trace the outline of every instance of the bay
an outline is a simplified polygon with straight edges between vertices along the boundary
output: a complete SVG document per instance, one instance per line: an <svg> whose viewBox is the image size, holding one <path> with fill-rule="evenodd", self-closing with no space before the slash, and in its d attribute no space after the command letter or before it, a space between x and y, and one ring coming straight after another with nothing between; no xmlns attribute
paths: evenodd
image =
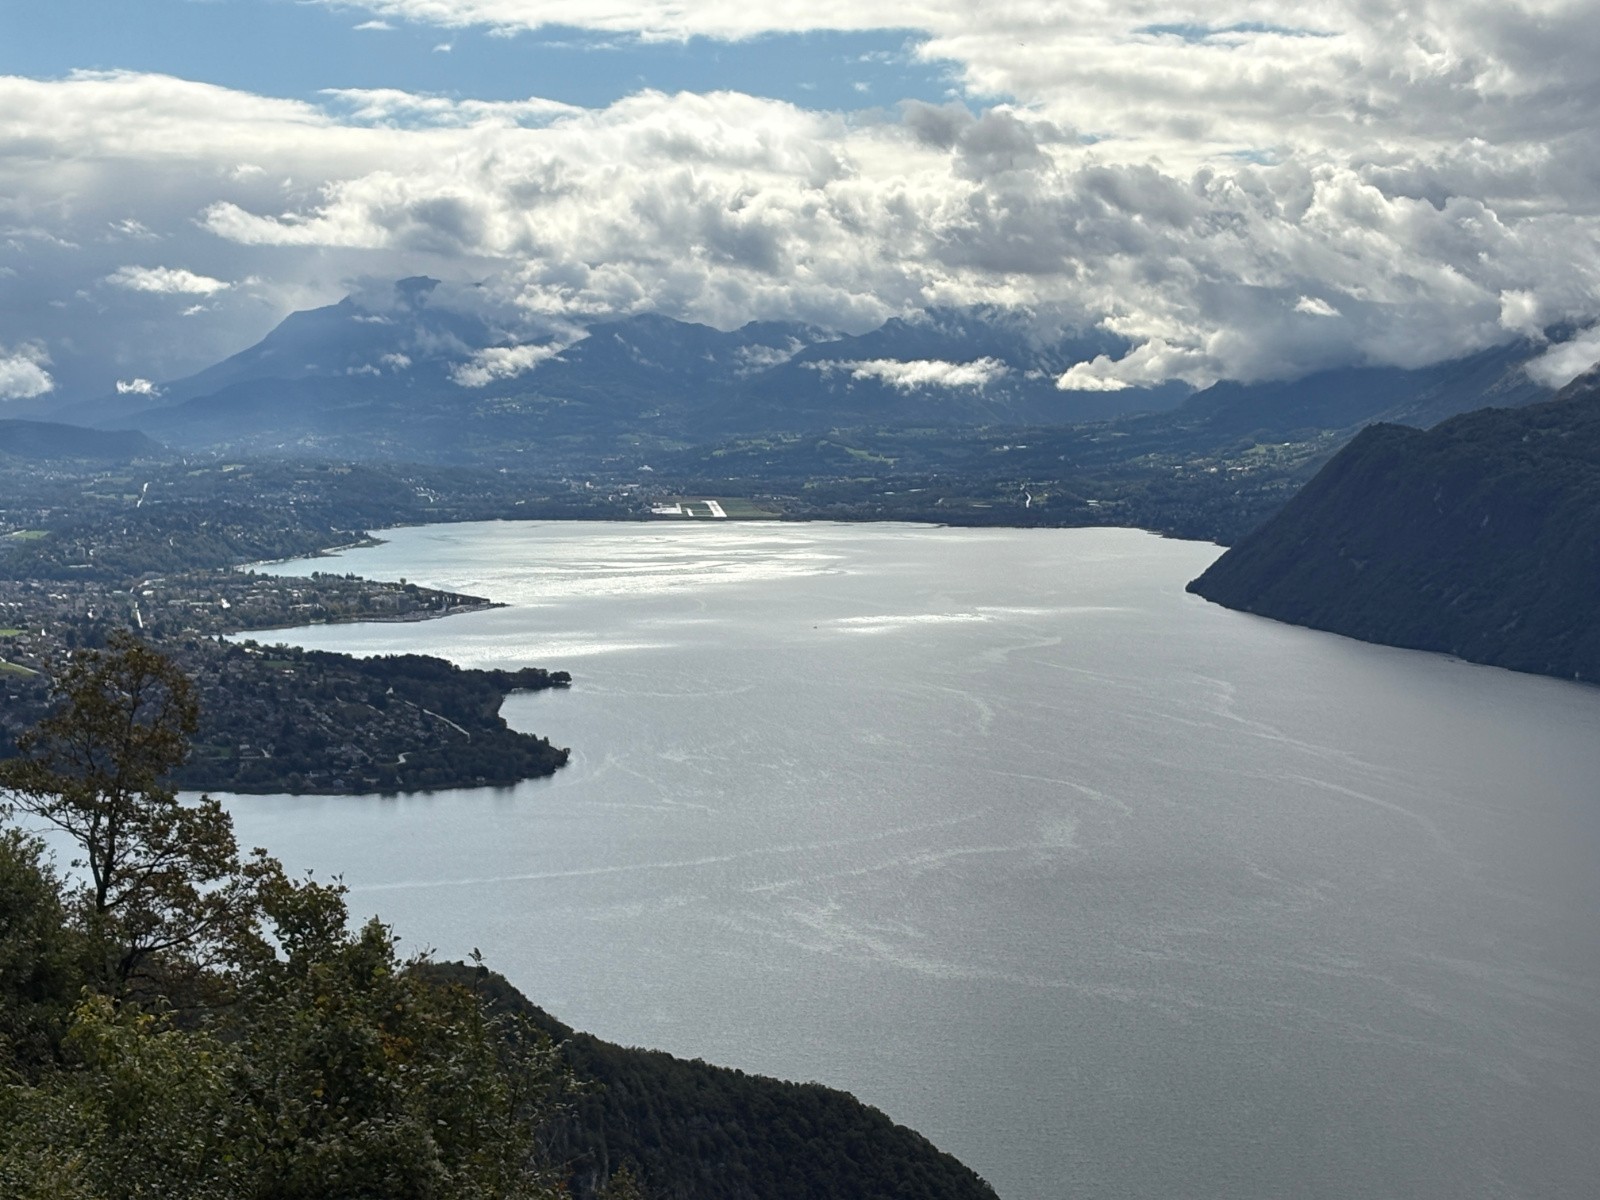
<svg viewBox="0 0 1600 1200"><path fill-rule="evenodd" d="M427 652L467 665L569 669L572 691L511 696L505 716L575 752L558 776L517 786L397 797L230 797L242 841L349 884L355 914L380 913L411 946L458 958L475 947L543 1007L598 1036L769 1074L845 1087L964 1159L1006 1197L1587 1196L1600 1172L1600 690L1367 645L1222 610L1181 590L1219 550L1123 530L951 530L908 525L673 524L491 523L389 530L384 544L271 571L348 570L491 596L509 607L425 623L315 627L258 637L356 653Z"/></svg>

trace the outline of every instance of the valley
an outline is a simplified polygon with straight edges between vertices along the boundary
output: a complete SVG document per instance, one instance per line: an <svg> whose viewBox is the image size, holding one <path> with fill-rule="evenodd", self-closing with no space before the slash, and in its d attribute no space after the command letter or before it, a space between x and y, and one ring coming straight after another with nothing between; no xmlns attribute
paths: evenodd
<svg viewBox="0 0 1600 1200"><path fill-rule="evenodd" d="M0 7L0 1199L13 1200L1586 1200L1600 1174L1600 739L1600 142L1595 15L1580 0L1261 4L647 0L99 0Z"/></svg>

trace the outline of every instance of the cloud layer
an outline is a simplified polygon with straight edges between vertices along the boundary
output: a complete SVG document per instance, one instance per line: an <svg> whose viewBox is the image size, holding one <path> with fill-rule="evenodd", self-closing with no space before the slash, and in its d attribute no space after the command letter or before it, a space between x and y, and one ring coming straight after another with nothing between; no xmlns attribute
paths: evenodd
<svg viewBox="0 0 1600 1200"><path fill-rule="evenodd" d="M123 266L107 276L105 281L114 286L134 291L168 294L208 296L227 289L231 284L180 268Z"/></svg>
<svg viewBox="0 0 1600 1200"><path fill-rule="evenodd" d="M902 391L915 391L931 387L954 388L981 388L1008 373L1009 368L1002 362L992 357L962 363L932 360L901 361L884 359L857 361L823 361L808 365L825 374L845 371L853 380L875 380Z"/></svg>
<svg viewBox="0 0 1600 1200"><path fill-rule="evenodd" d="M579 318L651 310L728 327L756 318L793 318L851 331L929 304L1015 305L1125 335L1133 351L1075 369L1066 387L1285 377L1348 362L1418 365L1563 323L1584 327L1600 314L1600 30L1585 4L1551 0L1376 5L1356 0L1300 4L1014 3L625 4L559 5L547 0L363 0L370 19L514 31L558 21L640 38L737 38L810 29L910 29L914 54L951 63L960 92L950 103L841 115L735 93L639 93L595 111L533 98L511 104L346 88L306 104L148 74L84 73L60 81L0 80L0 300L28 317L3 335L42 346L58 375L158 378L240 347L290 309L337 298L349 278L426 274L482 284L529 317ZM510 350L504 360L473 365L487 380L527 368ZM102 359L81 334L91 319L104 331Z"/></svg>
<svg viewBox="0 0 1600 1200"><path fill-rule="evenodd" d="M453 380L461 387L480 388L498 380L512 378L534 369L538 364L556 356L564 347L558 344L535 344L530 343L506 347L490 347L474 352L468 360L454 368L451 373Z"/></svg>

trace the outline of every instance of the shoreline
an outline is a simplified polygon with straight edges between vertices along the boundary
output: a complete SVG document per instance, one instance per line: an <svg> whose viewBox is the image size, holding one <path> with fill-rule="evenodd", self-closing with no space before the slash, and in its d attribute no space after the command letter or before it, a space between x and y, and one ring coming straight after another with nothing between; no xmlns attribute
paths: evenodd
<svg viewBox="0 0 1600 1200"><path fill-rule="evenodd" d="M252 560L234 565L232 569L241 572L249 572L258 567L282 564L326 557L332 557L345 550L368 548L383 544L385 539L369 535L361 540L335 546L320 548L307 554L293 555L276 558ZM401 526L392 526L386 528L397 528Z"/></svg>
<svg viewBox="0 0 1600 1200"><path fill-rule="evenodd" d="M266 633L316 627L353 624L391 624L420 623L452 616L510 607L507 603L485 600L480 603L453 606L448 609L396 614L357 615L341 618L315 620L297 624L262 626L245 626L218 635L230 639L246 634Z"/></svg>
<svg viewBox="0 0 1600 1200"><path fill-rule="evenodd" d="M507 607L506 603L483 597L469 597L469 603L450 605L444 608L398 613L375 613L309 621L301 624L242 626L224 632L221 636L230 638L249 633L262 633L317 626L371 623L415 623L468 613ZM369 533L358 540L322 548L311 554L250 561L236 565L232 570L242 573L257 573L257 568L336 557L343 551L377 547L388 540ZM442 596L466 594L450 592L420 584L407 585L351 573L354 578L387 587L414 587L426 593ZM267 573L264 578L281 579L308 578ZM443 521L423 524L443 524L466 523ZM404 528L408 526L396 525L383 528Z"/></svg>

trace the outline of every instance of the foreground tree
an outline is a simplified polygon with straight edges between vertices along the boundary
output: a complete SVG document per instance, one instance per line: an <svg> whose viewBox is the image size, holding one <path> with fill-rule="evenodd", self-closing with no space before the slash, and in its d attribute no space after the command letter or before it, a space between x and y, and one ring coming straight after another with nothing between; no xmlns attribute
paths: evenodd
<svg viewBox="0 0 1600 1200"><path fill-rule="evenodd" d="M540 1129L557 1113L569 1080L553 1043L491 1010L471 988L440 982L395 955L393 936L376 921L350 933L341 889L278 877L268 883L270 918L286 952L238 971L236 1002L196 1023L92 994L79 1003L66 1037L64 1066L27 1086L0 1087L0 1195L31 1200L139 1200L150 1197L286 1200L557 1200L566 1193L539 1150Z"/></svg>
<svg viewBox="0 0 1600 1200"><path fill-rule="evenodd" d="M11 806L41 819L68 835L80 851L71 864L87 874L84 883L68 897L89 935L103 948L102 973L113 991L122 994L159 957L173 954L189 963L211 961L255 925L253 894L259 871L241 866L229 818L214 799L182 804L166 779L189 755L189 740L198 722L192 684L172 662L127 633L115 633L104 649L79 652L58 672L53 688L58 709L18 739L19 757L0 761L0 792Z"/></svg>
<svg viewBox="0 0 1600 1200"><path fill-rule="evenodd" d="M330 1195L417 1198L472 1197L537 1200L562 1194L558 1175L539 1152L539 1132L556 1115L572 1083L553 1043L512 1014L496 1013L472 987L441 981L423 969L424 960L400 961L392 932L375 919L350 933L342 888L277 878L265 887L265 903L281 953L252 973L241 992L238 1028L240 1069L233 1077L239 1157L251 1160L256 1194L280 1200L319 1200Z"/></svg>
<svg viewBox="0 0 1600 1200"><path fill-rule="evenodd" d="M0 1063L4 1063L8 1051L15 1069L30 1077L55 1060L74 1004L86 979L84 939L69 927L59 880L45 856L41 841L12 828L0 830Z"/></svg>
<svg viewBox="0 0 1600 1200"><path fill-rule="evenodd" d="M0 830L0 1196L40 1200L132 1200L156 1196L416 1200L556 1200L564 1191L539 1148L539 1129L558 1111L569 1079L550 1040L510 1015L498 1015L477 991L428 973L423 959L401 960L391 931L375 920L352 933L343 886L293 880L263 851L241 864L228 815L213 800L182 804L164 780L185 757L196 718L192 687L172 663L128 635L72 659L56 678L60 708L18 742L23 756L0 763L8 807L42 819L74 839L81 882L64 882L49 868L37 839Z"/></svg>

